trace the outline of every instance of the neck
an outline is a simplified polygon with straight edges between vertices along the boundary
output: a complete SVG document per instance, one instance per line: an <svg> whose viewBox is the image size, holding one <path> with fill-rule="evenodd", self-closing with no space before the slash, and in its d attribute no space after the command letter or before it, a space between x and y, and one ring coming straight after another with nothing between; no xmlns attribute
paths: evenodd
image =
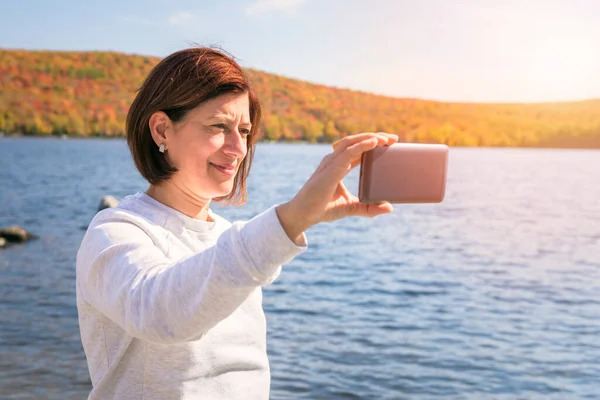
<svg viewBox="0 0 600 400"><path fill-rule="evenodd" d="M213 221L208 212L210 207L211 199L204 199L193 194L189 191L179 187L173 182L169 180L158 185L152 185L147 189L146 194L158 201L192 218L204 221Z"/></svg>

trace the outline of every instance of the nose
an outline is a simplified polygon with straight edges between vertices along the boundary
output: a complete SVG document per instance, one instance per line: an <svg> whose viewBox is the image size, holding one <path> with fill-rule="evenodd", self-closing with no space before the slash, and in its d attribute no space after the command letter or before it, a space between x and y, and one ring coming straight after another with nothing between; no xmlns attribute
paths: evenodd
<svg viewBox="0 0 600 400"><path fill-rule="evenodd" d="M247 141L241 133L237 129L226 136L225 144L223 149L226 154L234 156L239 159L244 158L247 152Z"/></svg>

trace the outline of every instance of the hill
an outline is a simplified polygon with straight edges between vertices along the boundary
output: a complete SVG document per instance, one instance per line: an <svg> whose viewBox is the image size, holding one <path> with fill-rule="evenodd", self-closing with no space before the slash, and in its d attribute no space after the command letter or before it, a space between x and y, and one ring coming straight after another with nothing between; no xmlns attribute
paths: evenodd
<svg viewBox="0 0 600 400"><path fill-rule="evenodd" d="M272 140L332 141L341 136L362 131L385 131L399 134L403 141L444 143L456 146L506 146L600 148L600 99L576 102L528 104L491 104L457 103L395 98L324 86L254 70L248 70L262 101L265 116L263 127L266 138ZM160 59L112 52L68 52L12 50L0 49L0 132L34 135L123 136L125 115L136 91L146 75Z"/></svg>

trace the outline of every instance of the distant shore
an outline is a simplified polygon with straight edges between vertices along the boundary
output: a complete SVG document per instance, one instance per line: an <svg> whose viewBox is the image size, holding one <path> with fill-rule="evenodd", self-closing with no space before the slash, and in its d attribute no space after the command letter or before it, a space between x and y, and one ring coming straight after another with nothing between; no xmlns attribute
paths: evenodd
<svg viewBox="0 0 600 400"><path fill-rule="evenodd" d="M70 135L33 135L17 133L8 134L4 132L0 132L0 139L5 138L41 139L56 140L86 140L90 139L113 140L125 140L127 136L119 135L92 135L88 136L78 135L68 136ZM502 146L484 146L472 145L470 146L461 145L457 146L449 146L456 148L495 148L500 149L504 148L527 149L548 149L583 150L590 150L595 151L600 150L600 147L580 146L514 146L510 145ZM331 144L331 142L319 141L311 142L303 140L287 140L275 141L264 139L266 140L261 140L257 143L270 144L302 144L306 145L327 144ZM421 142L412 142L416 144Z"/></svg>
<svg viewBox="0 0 600 400"><path fill-rule="evenodd" d="M263 108L261 130L265 138L277 142L331 143L340 137L359 132L389 132L399 134L401 142L444 143L453 147L600 148L600 99L538 103L478 103L448 102L409 98L397 98L315 84L255 70L247 69L247 73L254 83ZM0 49L0 75L5 83L1 92L0 132L30 135L69 137L118 138L123 136L128 110L140 85L160 59L112 52L77 52L27 51Z"/></svg>

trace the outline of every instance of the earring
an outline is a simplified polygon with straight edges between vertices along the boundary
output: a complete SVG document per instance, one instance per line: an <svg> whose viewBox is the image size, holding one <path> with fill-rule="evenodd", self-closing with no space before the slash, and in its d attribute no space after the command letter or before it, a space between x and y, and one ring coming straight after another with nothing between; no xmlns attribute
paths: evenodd
<svg viewBox="0 0 600 400"><path fill-rule="evenodd" d="M164 153L165 151L165 144L163 143L161 143L159 147L159 152Z"/></svg>

